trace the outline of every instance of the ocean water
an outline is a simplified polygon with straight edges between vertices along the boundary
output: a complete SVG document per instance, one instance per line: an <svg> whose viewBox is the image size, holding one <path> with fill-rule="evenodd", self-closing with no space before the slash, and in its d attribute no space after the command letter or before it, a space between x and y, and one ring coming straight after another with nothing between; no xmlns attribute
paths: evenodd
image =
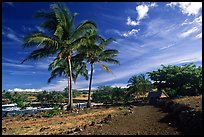
<svg viewBox="0 0 204 137"><path fill-rule="evenodd" d="M5 105L2 105L2 116L4 116L7 112L8 116L11 116L17 114L32 114L37 113L43 111L45 111L53 109L53 107L46 108L36 107L28 107L25 109L19 109L21 108L17 107L17 104L9 104ZM73 103L75 109L76 108L86 108L86 103ZM94 106L103 104L101 103L92 103L91 105Z"/></svg>
<svg viewBox="0 0 204 137"><path fill-rule="evenodd" d="M48 108L34 107L27 107L26 109L22 109L18 107L17 108L17 104L8 104L6 105L2 105L2 115L3 117L6 113L10 116L17 114L32 114L37 113L41 111L44 111L53 109L52 107Z"/></svg>

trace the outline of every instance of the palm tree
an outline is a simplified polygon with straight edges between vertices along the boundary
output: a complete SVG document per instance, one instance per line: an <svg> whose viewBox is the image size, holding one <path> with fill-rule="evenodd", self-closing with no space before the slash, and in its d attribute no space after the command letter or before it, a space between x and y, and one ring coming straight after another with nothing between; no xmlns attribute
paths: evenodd
<svg viewBox="0 0 204 137"><path fill-rule="evenodd" d="M151 89L151 83L149 79L144 75L146 74L142 74L138 75L135 75L131 77L128 81L128 91L129 97L135 97L135 95L140 95L145 93L149 90Z"/></svg>
<svg viewBox="0 0 204 137"><path fill-rule="evenodd" d="M117 56L118 52L118 50L113 49L109 49L105 50L105 47L110 43L116 40L112 38L110 38L106 40L102 38L102 37L97 34L95 30L93 30L89 33L87 33L86 38L87 38L85 44L86 42L85 47L82 48L84 49L79 50L80 54L86 61L88 63L91 65L91 70L89 88L88 99L87 106L88 108L91 107L91 102L90 98L91 92L92 79L93 75L94 65L97 63L99 63L102 68L107 72L111 72L111 70L105 65L101 62L113 63L114 64L119 64L119 61L112 59Z"/></svg>
<svg viewBox="0 0 204 137"><path fill-rule="evenodd" d="M95 29L96 27L95 23L94 23L90 21L84 21L79 24L75 29L74 25L74 21L75 17L77 14L75 13L71 16L69 11L60 3L56 3L58 4L51 4L50 6L52 10L48 12L44 11L39 11L36 16L36 17L45 19L44 20L44 21L40 26L48 31L48 34L41 32L35 32L25 37L24 42L24 47L27 48L32 47L37 45L38 49L33 51L30 55L26 57L26 58L22 63L26 61L31 59L36 60L51 55L55 55L57 56L57 60L61 61L63 60L68 64L68 68L66 73L68 77L68 85L69 89L68 104L68 110L72 109L73 107L72 92L72 78L73 80L72 71L72 58L76 51L80 46L81 44L79 43L83 43L82 39L89 29Z"/></svg>

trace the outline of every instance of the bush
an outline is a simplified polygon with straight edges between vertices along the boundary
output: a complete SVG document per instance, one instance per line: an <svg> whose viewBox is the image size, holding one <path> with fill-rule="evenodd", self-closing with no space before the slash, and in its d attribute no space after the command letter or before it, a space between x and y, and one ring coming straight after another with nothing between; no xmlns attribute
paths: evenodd
<svg viewBox="0 0 204 137"><path fill-rule="evenodd" d="M53 117L55 115L61 114L59 113L61 112L60 109L57 107L54 108L54 109L47 111L45 113L44 112L42 116L45 117Z"/></svg>

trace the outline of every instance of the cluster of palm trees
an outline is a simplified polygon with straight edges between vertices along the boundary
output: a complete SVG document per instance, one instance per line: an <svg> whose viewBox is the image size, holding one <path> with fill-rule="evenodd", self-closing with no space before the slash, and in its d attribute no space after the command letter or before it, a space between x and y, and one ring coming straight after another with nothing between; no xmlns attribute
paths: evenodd
<svg viewBox="0 0 204 137"><path fill-rule="evenodd" d="M97 27L95 23L87 20L82 22L76 27L74 25L74 20L78 13L71 15L67 8L61 3L55 3L50 5L51 11L46 11L42 10L37 12L36 17L38 18L42 18L43 20L42 24L40 24L40 27L47 31L46 33L40 32L34 32L28 35L24 39L24 48L37 47L37 49L30 53L22 62L22 63L28 60L37 60L54 54L55 58L48 68L51 72L51 75L47 82L50 83L52 79L56 78L58 76L63 76L68 78L69 95L68 96L68 110L73 109L72 88L72 81L76 82L78 75L83 75L88 81L88 75L87 64L90 64L91 68L90 80L89 89L89 94L88 98L87 107L91 106L90 96L91 92L91 88L94 66L97 62L107 73L112 71L105 65L101 62L106 62L115 64L119 64L119 62L113 58L116 57L118 53L118 50L112 49L106 49L107 45L116 40L112 38L105 39L97 33Z"/></svg>

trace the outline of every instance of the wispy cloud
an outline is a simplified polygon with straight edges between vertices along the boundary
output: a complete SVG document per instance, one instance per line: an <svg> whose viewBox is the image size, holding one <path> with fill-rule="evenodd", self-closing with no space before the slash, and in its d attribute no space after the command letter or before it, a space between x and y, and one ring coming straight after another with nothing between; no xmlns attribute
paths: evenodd
<svg viewBox="0 0 204 137"><path fill-rule="evenodd" d="M186 27L184 28L189 28L187 29L179 35L181 36L179 37L183 37L184 38L189 36L193 34L195 34L194 37L197 38L202 38L202 15L201 15L198 17L193 19L193 21L190 21L186 19L181 25L182 26Z"/></svg>
<svg viewBox="0 0 204 137"><path fill-rule="evenodd" d="M17 64L11 63L2 63L2 66L12 67L23 68L32 68L34 66L28 65Z"/></svg>
<svg viewBox="0 0 204 137"><path fill-rule="evenodd" d="M45 30L38 26L36 26L36 29L41 32L45 32Z"/></svg>
<svg viewBox="0 0 204 137"><path fill-rule="evenodd" d="M8 27L3 27L2 34L4 36L11 40L12 40L16 42L22 43L22 35L18 34L14 31L12 31L14 30Z"/></svg>
<svg viewBox="0 0 204 137"><path fill-rule="evenodd" d="M187 37L192 34L198 31L198 28L197 27L193 27L193 28L185 32L182 32L180 36L183 37Z"/></svg>
<svg viewBox="0 0 204 137"><path fill-rule="evenodd" d="M125 32L126 31L121 31L114 29L109 29L111 30L106 30L106 33L114 33L120 35L118 36L127 37L134 36L141 30L139 29L133 29L129 31Z"/></svg>
<svg viewBox="0 0 204 137"><path fill-rule="evenodd" d="M168 3L167 6L173 7L178 6L183 14L187 14L188 16L193 15L198 15L200 10L202 9L202 2L170 2L172 3Z"/></svg>
<svg viewBox="0 0 204 137"><path fill-rule="evenodd" d="M4 62L2 64L3 67L8 66L6 67L11 67L24 68L32 68L33 66L32 65L28 65L20 64L21 62L17 60L9 59L5 57L2 57L2 58Z"/></svg>
<svg viewBox="0 0 204 137"><path fill-rule="evenodd" d="M126 24L131 26L135 26L140 24L139 20L138 22L132 20L131 17L128 17L127 19L127 23Z"/></svg>
<svg viewBox="0 0 204 137"><path fill-rule="evenodd" d="M127 37L135 35L139 32L139 29L132 29L132 30L121 34L121 36Z"/></svg>
<svg viewBox="0 0 204 137"><path fill-rule="evenodd" d="M202 31L200 34L196 35L196 38L202 38Z"/></svg>
<svg viewBox="0 0 204 137"><path fill-rule="evenodd" d="M174 43L167 46L163 46L165 47L160 48L160 50L163 50L171 47L175 45Z"/></svg>

